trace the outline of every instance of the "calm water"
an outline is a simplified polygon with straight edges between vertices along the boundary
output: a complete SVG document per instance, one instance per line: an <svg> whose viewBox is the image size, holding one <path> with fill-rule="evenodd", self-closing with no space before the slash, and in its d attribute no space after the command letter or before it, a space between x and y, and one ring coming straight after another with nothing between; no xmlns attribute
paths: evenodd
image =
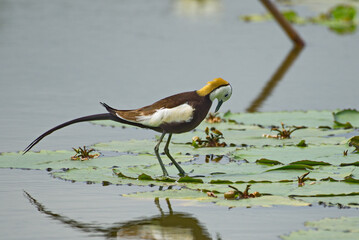
<svg viewBox="0 0 359 240"><path fill-rule="evenodd" d="M201 88L207 81L220 76L232 83L234 91L232 98L223 105L222 111L230 110L237 112L248 110L290 55L292 45L277 25L273 22L247 24L238 20L239 14L262 13L265 8L257 1L209 1L202 4L195 1L152 1L110 0L106 1L84 0L73 1L69 0L0 0L0 134L0 152L16 151L21 150L43 131L72 118L105 111L97 102L102 101L120 109L135 108L151 103L163 97L179 92ZM45 172L12 170L3 169L1 173L0 196L0 232L4 239L38 239L59 238L81 239L91 236L101 239L106 238L109 228L135 231L130 227L134 220L157 221L160 214L158 206L152 201L131 201L119 195L125 191L135 191L126 187L74 184L50 178ZM320 26L296 26L298 31L306 41L307 47L294 58L293 63L271 89L270 93L255 108L259 111L268 111L351 108L359 108L359 102L356 98L359 87L357 62L359 57L358 32L345 36L339 36ZM184 202L170 201L176 219L183 222L184 218L197 223L204 236L227 239L240 236L268 239L303 227L303 221L325 217L358 214L356 210L325 209L321 207L304 208L240 209L228 210L210 205L186 206ZM73 146L88 145L102 141L136 138L153 138L155 133L145 130L104 128L84 123L70 127L53 134L34 149L68 149ZM42 212L24 196L23 189L49 210ZM50 216L49 211L81 223L77 227ZM294 8L303 15L316 15L313 9L301 6ZM218 214L229 219L226 225L216 223ZM169 212L166 201L160 200L160 206L167 217ZM156 224L153 229L163 229ZM258 232L258 225L264 231ZM278 219L274 224L271 219Z"/></svg>
<svg viewBox="0 0 359 240"><path fill-rule="evenodd" d="M119 194L149 189L124 186L115 186L87 185L83 183L72 183L50 178L45 172L37 171L11 170L0 170L0 191L1 197L0 214L0 232L3 239L89 239L110 239L123 238L140 239L145 233L149 236L154 236L159 239L278 239L278 235L288 234L295 230L304 229L304 222L310 220L318 220L326 217L349 216L358 216L358 210L350 209L325 208L320 206L308 207L286 207L264 208L241 208L229 209L213 205L186 201L176 201L172 200L168 203L162 198L157 205L154 200L144 200L123 198ZM27 198L24 191L31 195L36 203Z"/></svg>

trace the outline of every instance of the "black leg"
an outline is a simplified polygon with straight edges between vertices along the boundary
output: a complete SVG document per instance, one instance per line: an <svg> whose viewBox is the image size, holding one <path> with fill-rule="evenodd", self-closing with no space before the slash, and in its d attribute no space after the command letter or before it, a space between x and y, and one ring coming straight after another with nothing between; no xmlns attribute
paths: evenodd
<svg viewBox="0 0 359 240"><path fill-rule="evenodd" d="M161 214L161 216L164 216L164 213L160 205L159 199L157 196L154 201L155 203L155 204L159 210Z"/></svg>
<svg viewBox="0 0 359 240"><path fill-rule="evenodd" d="M181 167L170 154L169 149L169 144L172 136L172 132L171 134L169 134L164 150L165 153L172 162L176 167L178 169L180 177L181 176L185 176L186 174L185 172Z"/></svg>
<svg viewBox="0 0 359 240"><path fill-rule="evenodd" d="M156 156L159 162L163 172L163 176L167 177L168 175L168 174L167 170L166 170L161 158L160 157L158 150L159 151L160 142L161 143L166 133L164 132L163 131L162 135L161 135L159 140L154 149Z"/></svg>
<svg viewBox="0 0 359 240"><path fill-rule="evenodd" d="M170 215L173 215L173 212L170 201L169 202L169 198L166 198L167 205L169 210Z"/></svg>

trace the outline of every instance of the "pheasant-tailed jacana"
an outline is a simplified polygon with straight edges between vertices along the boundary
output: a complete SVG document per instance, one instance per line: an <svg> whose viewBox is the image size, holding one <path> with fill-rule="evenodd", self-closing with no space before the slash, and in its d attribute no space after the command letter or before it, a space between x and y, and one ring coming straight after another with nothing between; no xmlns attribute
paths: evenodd
<svg viewBox="0 0 359 240"><path fill-rule="evenodd" d="M173 133L182 133L190 131L199 125L207 115L214 99L218 100L215 112L219 110L223 102L227 101L231 96L232 92L232 88L230 84L221 78L216 78L199 90L181 93L164 98L148 106L133 110L118 110L111 107L104 103L100 103L107 109L108 113L98 114L83 117L72 120L59 125L49 130L41 135L36 139L24 150L24 154L28 151L46 136L57 130L72 124L85 121L106 120L110 120L143 128L147 128L162 133L154 149L155 153L163 172L163 176L169 176L160 157L159 151L159 147L165 135L169 134L164 150L165 153L177 168L181 176L185 175L185 172L169 153L169 144Z"/></svg>

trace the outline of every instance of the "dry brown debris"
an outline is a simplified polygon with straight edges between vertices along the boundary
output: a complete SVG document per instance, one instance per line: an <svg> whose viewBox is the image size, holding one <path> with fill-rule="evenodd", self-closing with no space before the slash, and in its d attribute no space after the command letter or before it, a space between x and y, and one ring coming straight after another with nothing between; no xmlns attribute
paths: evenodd
<svg viewBox="0 0 359 240"><path fill-rule="evenodd" d="M86 146L83 146L83 148L79 147L78 149L74 148L73 149L76 153L75 155L70 158L73 160L79 160L83 161L95 158L96 158L100 155L97 153L93 154L89 154L95 150L91 148L92 149L87 149Z"/></svg>

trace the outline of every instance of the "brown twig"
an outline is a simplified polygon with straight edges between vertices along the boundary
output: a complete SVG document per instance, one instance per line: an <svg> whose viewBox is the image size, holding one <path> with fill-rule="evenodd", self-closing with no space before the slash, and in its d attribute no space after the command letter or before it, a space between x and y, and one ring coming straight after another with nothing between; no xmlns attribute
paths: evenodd
<svg viewBox="0 0 359 240"><path fill-rule="evenodd" d="M299 46L304 47L305 45L305 43L300 36L294 29L292 26L284 17L276 7L270 0L260 0L261 2L273 16L283 29L296 46Z"/></svg>

